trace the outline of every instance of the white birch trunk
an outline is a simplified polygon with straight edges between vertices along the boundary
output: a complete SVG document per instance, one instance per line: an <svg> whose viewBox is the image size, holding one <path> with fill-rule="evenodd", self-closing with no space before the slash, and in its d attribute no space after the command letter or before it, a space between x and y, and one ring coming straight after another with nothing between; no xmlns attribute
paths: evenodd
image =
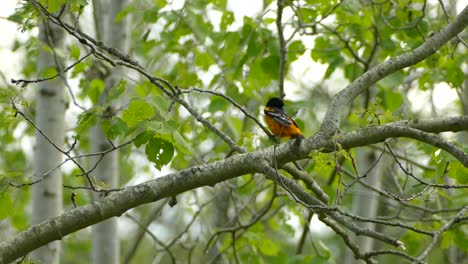
<svg viewBox="0 0 468 264"><path fill-rule="evenodd" d="M94 9L95 24L97 36L109 46L114 47L123 52L127 52L128 35L127 24L125 19L118 23L114 21L116 15L121 11L124 6L125 0L119 0L111 2L111 4L106 1L94 1L93 5ZM117 218L112 218L92 227L92 263L97 264L115 264L120 263L120 243L118 233ZM118 186L119 171L118 152L114 151L105 156L99 163L93 173L97 180L105 183L108 188L113 188ZM101 120L92 130L90 134L93 152L100 152L108 149L112 147L109 141L104 134L101 128ZM100 95L99 103L102 104L107 101L107 91L113 87L119 80L122 76L122 71L118 68L114 68L111 75L105 81L106 91ZM96 157L92 163L92 166L98 161L99 157ZM99 200L99 194L94 193L94 198ZM117 105L111 106L115 109Z"/></svg>
<svg viewBox="0 0 468 264"><path fill-rule="evenodd" d="M351 191L354 192L352 213L359 216L367 218L375 218L377 215L379 200L378 195L357 183L356 183ZM368 169L372 167L376 160L376 153L371 150L367 150L357 149L357 157L356 157L359 176L363 176L367 171ZM362 181L376 188L380 189L380 184L382 177L382 168L386 166L382 158L377 166L374 167ZM353 233L351 236L359 248L361 253L365 253L374 250L374 243L375 239L365 236L355 236ZM351 251L347 251L346 263L364 263L362 260L356 261ZM358 222L359 227L372 230L375 230L376 226L375 223Z"/></svg>
<svg viewBox="0 0 468 264"><path fill-rule="evenodd" d="M36 143L34 157L34 170L33 181L43 179L39 183L32 185L32 224L34 225L52 217L59 215L62 209L62 177L59 169L53 171L47 174L46 173L57 166L63 159L62 154L38 131L36 131ZM40 130L57 146L62 148L64 144L64 117L66 106L64 95L65 88L63 82L59 77L53 80L39 83L36 88L36 114L35 123ZM56 241L46 245L38 249L32 253L32 258L39 263L43 263L54 264L59 263L60 251L60 242ZM48 45L54 48L61 48L63 40L63 32L59 29L50 25L46 28L43 24L40 28L39 38L40 40L39 45ZM38 63L38 71L40 72L49 67L57 67L52 53L41 50ZM57 57L61 69L63 64L62 58Z"/></svg>

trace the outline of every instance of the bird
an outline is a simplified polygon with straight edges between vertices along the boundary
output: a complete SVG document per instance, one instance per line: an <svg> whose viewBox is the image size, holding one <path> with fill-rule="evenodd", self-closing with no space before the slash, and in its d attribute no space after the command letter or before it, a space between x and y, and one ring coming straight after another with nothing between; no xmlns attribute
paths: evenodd
<svg viewBox="0 0 468 264"><path fill-rule="evenodd" d="M282 99L278 97L274 97L269 100L264 108L265 120L268 126L271 131L276 137L283 138L295 139L300 138L300 139L304 138L303 134L294 120L294 119L289 116L285 113L284 107L284 103Z"/></svg>

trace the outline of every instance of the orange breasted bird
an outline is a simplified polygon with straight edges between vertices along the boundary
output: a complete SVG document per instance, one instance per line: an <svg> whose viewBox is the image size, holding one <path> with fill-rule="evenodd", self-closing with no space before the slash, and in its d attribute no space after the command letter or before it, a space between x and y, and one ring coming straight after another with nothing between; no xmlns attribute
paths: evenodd
<svg viewBox="0 0 468 264"><path fill-rule="evenodd" d="M284 103L282 99L278 97L272 97L267 103L264 109L265 121L272 133L276 136L280 138L304 138L301 131L295 121L289 116L285 112L284 107Z"/></svg>

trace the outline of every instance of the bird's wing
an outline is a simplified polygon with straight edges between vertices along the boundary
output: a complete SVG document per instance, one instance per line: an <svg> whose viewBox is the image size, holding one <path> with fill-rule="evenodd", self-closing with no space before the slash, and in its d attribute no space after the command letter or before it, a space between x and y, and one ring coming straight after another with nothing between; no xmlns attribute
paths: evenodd
<svg viewBox="0 0 468 264"><path fill-rule="evenodd" d="M276 121L285 126L291 126L294 122L292 119L287 116L283 109L274 107L270 107L267 109L265 109L264 113L269 116L271 117Z"/></svg>

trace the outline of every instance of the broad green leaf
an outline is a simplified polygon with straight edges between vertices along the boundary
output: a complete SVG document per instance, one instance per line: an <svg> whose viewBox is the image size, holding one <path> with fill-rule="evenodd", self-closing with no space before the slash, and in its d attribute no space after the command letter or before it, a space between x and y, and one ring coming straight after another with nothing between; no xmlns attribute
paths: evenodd
<svg viewBox="0 0 468 264"><path fill-rule="evenodd" d="M263 70L270 78L275 80L278 79L279 71L279 62L280 58L277 56L270 56L262 60L261 65Z"/></svg>
<svg viewBox="0 0 468 264"><path fill-rule="evenodd" d="M105 87L105 84L103 80L99 79L93 79L90 84L87 93L88 97L90 98L93 103L93 104L97 104L99 102L99 98L100 94L104 91Z"/></svg>
<svg viewBox="0 0 468 264"><path fill-rule="evenodd" d="M73 45L70 45L70 57L73 59L78 60L80 56L81 51L79 47L75 44L71 44Z"/></svg>
<svg viewBox="0 0 468 264"><path fill-rule="evenodd" d="M178 151L179 151L185 155L192 155L192 151L193 151L189 145L182 136L179 132L175 131L172 135L173 135L173 140Z"/></svg>
<svg viewBox="0 0 468 264"><path fill-rule="evenodd" d="M468 227L465 225L459 225L457 228L450 231L454 233L454 241L456 246L460 249L464 251L465 253L468 252Z"/></svg>
<svg viewBox="0 0 468 264"><path fill-rule="evenodd" d="M159 14L159 10L155 9L148 9L143 12L143 18L144 22L150 24L154 23L158 20Z"/></svg>
<svg viewBox="0 0 468 264"><path fill-rule="evenodd" d="M179 125L176 121L172 120L167 120L163 122L162 123L161 129L158 132L162 134L171 134L177 130L179 126Z"/></svg>
<svg viewBox="0 0 468 264"><path fill-rule="evenodd" d="M269 256L274 256L278 255L278 251L279 251L277 244L275 243L271 240L264 238L266 239L262 239L259 243L259 250L260 250L262 254Z"/></svg>
<svg viewBox="0 0 468 264"><path fill-rule="evenodd" d="M65 1L63 0L47 0L46 2L46 6L49 12L52 13L56 12L60 9L61 5L65 3ZM43 2L45 1L40 1Z"/></svg>
<svg viewBox="0 0 468 264"><path fill-rule="evenodd" d="M234 16L233 12L228 11L224 11L222 17L221 16L220 30L222 31L226 31L228 26L232 24L234 21Z"/></svg>
<svg viewBox="0 0 468 264"><path fill-rule="evenodd" d="M224 111L228 108L227 107L231 105L228 101L223 98L216 96L217 97L213 97L208 107L208 111L212 113L213 113L217 111Z"/></svg>
<svg viewBox="0 0 468 264"><path fill-rule="evenodd" d="M456 180L459 184L468 184L468 169L464 167L461 163L457 162L452 162L451 164L450 162L449 169L447 175L452 178ZM444 171L445 169L445 163L444 165Z"/></svg>
<svg viewBox="0 0 468 264"><path fill-rule="evenodd" d="M135 146L138 148L142 145L147 143L154 135L155 134L154 131L144 131L137 135L134 141Z"/></svg>
<svg viewBox="0 0 468 264"><path fill-rule="evenodd" d="M128 129L127 124L119 118L117 117L110 120L106 120L102 121L101 125L104 133L109 139L114 139L118 137L118 136L125 135L125 134Z"/></svg>
<svg viewBox="0 0 468 264"><path fill-rule="evenodd" d="M451 87L461 87L461 86L465 80L465 75L462 69L457 66L457 65L452 63L452 68L451 66L447 73L448 81Z"/></svg>
<svg viewBox="0 0 468 264"><path fill-rule="evenodd" d="M138 96L142 98L148 96L146 95L150 94L151 88L153 87L152 84L147 81L143 81L145 82L142 82L137 85L136 85L134 89Z"/></svg>
<svg viewBox="0 0 468 264"><path fill-rule="evenodd" d="M403 98L401 94L390 89L384 89L380 89L382 90L376 95L380 98L382 98L382 103L385 108L389 111L394 111L399 107L400 107L403 102Z"/></svg>
<svg viewBox="0 0 468 264"><path fill-rule="evenodd" d="M151 131L158 132L160 131L163 125L163 122L154 120L152 120L144 122L143 127L147 130Z"/></svg>
<svg viewBox="0 0 468 264"><path fill-rule="evenodd" d="M108 95L108 101L112 101L116 99L124 92L125 92L127 83L126 80L124 80L122 79L111 88Z"/></svg>
<svg viewBox="0 0 468 264"><path fill-rule="evenodd" d="M46 78L50 78L56 76L58 73L57 69L54 67L47 67L42 73L43 77Z"/></svg>
<svg viewBox="0 0 468 264"><path fill-rule="evenodd" d="M174 148L172 143L166 140L157 137L153 137L147 144L145 150L148 159L154 163L155 167L160 171L162 167L170 162L174 154Z"/></svg>
<svg viewBox="0 0 468 264"><path fill-rule="evenodd" d="M2 220L10 216L14 213L13 201L8 193L4 192L2 193L0 193L0 209L1 207L0 214L0 220Z"/></svg>
<svg viewBox="0 0 468 264"><path fill-rule="evenodd" d="M156 108L157 112L161 117L165 118L168 116L169 108L169 103L167 102L168 100L163 97L159 95L157 95L152 97L152 101L155 108Z"/></svg>
<svg viewBox="0 0 468 264"><path fill-rule="evenodd" d="M159 9L160 9L166 6L167 5L167 1L165 0L153 0L153 4Z"/></svg>
<svg viewBox="0 0 468 264"><path fill-rule="evenodd" d="M123 121L130 127L132 127L136 125L142 121L147 120L153 117L154 115L154 110L151 105L144 101L139 100L135 100L133 101L132 101L127 109L123 111L122 118Z"/></svg>
<svg viewBox="0 0 468 264"><path fill-rule="evenodd" d="M128 15L137 10L134 4L132 3L130 3L130 4L120 11L116 16L114 20L114 22L118 23L119 22Z"/></svg>
<svg viewBox="0 0 468 264"><path fill-rule="evenodd" d="M297 59L300 55L304 54L305 50L305 47L301 40L294 40L288 47L288 62L291 62Z"/></svg>
<svg viewBox="0 0 468 264"><path fill-rule="evenodd" d="M194 51L195 55L195 62L196 66L197 66L204 70L208 70L209 67L214 64L215 61L213 59L209 54L208 52L203 52L197 49L197 50Z"/></svg>
<svg viewBox="0 0 468 264"><path fill-rule="evenodd" d="M84 132L94 125L95 125L97 120L96 113L92 111L88 111L90 112L85 112L79 115L78 118L76 130L78 134L80 134Z"/></svg>

